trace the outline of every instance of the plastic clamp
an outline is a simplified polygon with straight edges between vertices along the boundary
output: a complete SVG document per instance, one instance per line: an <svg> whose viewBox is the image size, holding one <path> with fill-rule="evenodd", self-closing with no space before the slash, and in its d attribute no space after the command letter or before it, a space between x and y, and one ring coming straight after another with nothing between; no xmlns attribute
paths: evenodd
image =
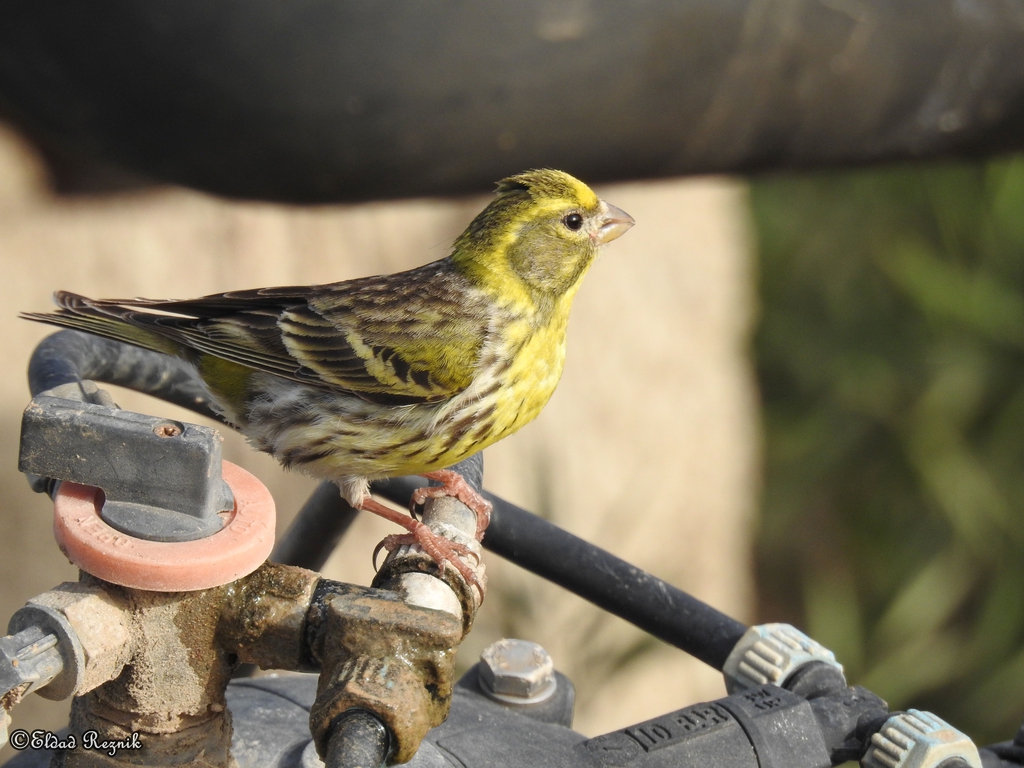
<svg viewBox="0 0 1024 768"><path fill-rule="evenodd" d="M877 733L872 736L869 749L861 760L862 768L935 768L947 760L959 758L972 768L982 768L982 762L977 748L970 738L933 714L912 709L889 718Z"/></svg>
<svg viewBox="0 0 1024 768"><path fill-rule="evenodd" d="M730 694L767 684L781 685L799 668L811 662L825 662L842 672L842 665L837 662L833 653L789 624L765 624L752 627L739 639L722 668L727 690Z"/></svg>

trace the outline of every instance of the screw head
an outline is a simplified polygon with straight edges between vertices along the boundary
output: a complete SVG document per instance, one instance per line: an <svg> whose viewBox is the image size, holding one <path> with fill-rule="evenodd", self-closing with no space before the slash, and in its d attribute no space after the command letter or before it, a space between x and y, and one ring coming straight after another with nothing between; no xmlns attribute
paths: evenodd
<svg viewBox="0 0 1024 768"><path fill-rule="evenodd" d="M154 426L153 431L156 435L162 438L172 438L181 435L183 431L183 426L176 422L170 421L166 421Z"/></svg>
<svg viewBox="0 0 1024 768"><path fill-rule="evenodd" d="M488 646L482 653L480 659L480 677L484 691L497 700L519 704L530 704L544 701L553 694L557 686L552 659L543 647L533 642L515 639L502 639Z"/></svg>

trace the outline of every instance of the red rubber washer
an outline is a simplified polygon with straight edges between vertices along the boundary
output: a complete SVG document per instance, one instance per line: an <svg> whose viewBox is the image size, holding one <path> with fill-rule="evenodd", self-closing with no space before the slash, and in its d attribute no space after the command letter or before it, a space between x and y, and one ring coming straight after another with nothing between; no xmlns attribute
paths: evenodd
<svg viewBox="0 0 1024 768"><path fill-rule="evenodd" d="M161 542L142 540L118 531L101 519L97 502L99 489L68 482L61 483L54 505L54 534L60 548L72 563L87 573L114 584L149 591L191 591L214 587L231 582L256 570L268 558L274 543L276 512L272 495L259 480L242 468L225 461L223 465L223 477L234 495L235 506L223 528L209 537L187 542Z"/></svg>

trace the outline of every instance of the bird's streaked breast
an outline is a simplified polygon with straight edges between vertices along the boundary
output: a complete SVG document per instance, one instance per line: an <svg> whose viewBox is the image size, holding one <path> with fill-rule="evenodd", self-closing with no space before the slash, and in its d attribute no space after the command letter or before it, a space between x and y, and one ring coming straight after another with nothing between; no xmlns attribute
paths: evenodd
<svg viewBox="0 0 1024 768"><path fill-rule="evenodd" d="M383 407L352 395L341 396L262 375L257 385L261 391L250 409L247 436L257 448L270 452L286 464L322 476L364 476L372 478L421 473L447 467L517 431L539 414L558 384L564 360L564 322L538 328L522 323L509 323L482 349L477 374L464 392L446 402Z"/></svg>

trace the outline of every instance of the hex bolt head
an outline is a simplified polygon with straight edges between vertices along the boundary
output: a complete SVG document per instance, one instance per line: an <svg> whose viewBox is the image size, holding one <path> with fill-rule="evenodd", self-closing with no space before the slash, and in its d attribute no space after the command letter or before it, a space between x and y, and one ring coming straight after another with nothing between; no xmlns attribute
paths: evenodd
<svg viewBox="0 0 1024 768"><path fill-rule="evenodd" d="M481 683L485 693L498 701L517 704L532 704L544 701L553 694L557 686L552 659L543 647L533 642L515 639L502 639L489 646L481 653L479 671Z"/></svg>

